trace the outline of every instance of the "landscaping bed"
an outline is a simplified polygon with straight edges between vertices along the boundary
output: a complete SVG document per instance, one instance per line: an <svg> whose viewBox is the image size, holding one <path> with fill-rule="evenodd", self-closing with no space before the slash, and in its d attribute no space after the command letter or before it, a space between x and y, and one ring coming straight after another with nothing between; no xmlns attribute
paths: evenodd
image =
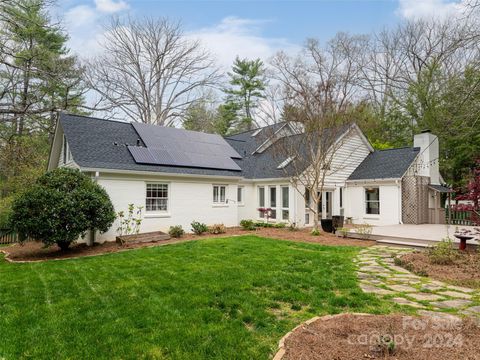
<svg viewBox="0 0 480 360"><path fill-rule="evenodd" d="M475 288L480 288L480 254L476 251L473 250L469 251L455 251L455 256L451 256L449 263L441 264L433 262L426 251L418 251L402 256L398 264L419 275L431 277L431 278L461 286L465 286Z"/></svg>
<svg viewBox="0 0 480 360"><path fill-rule="evenodd" d="M448 359L480 359L480 344L477 340L480 335L480 328L470 319L461 320L452 318L413 317L398 315L365 315L345 314L347 315L327 316L303 325L297 328L285 338L283 348L276 359L292 360L303 359L331 359L352 360L365 359L426 360L435 359L439 360ZM283 358L279 356L284 352Z"/></svg>
<svg viewBox="0 0 480 360"><path fill-rule="evenodd" d="M315 243L326 245L365 246L375 245L375 241L358 240L343 238L327 233L322 232L317 236L310 235L310 229L304 229L293 231L287 229L265 228L260 228L250 231L243 230L237 227L227 228L225 233L221 234L215 234L205 233L201 235L187 234L179 238L172 238L168 240L149 241L145 239L141 242L137 243L133 242L128 242L121 244L114 242L106 242L102 244L94 244L94 246L88 246L85 244L74 244L66 251L61 251L56 245L46 248L41 243L35 242L27 242L23 245L17 244L2 248L7 255L9 260L18 261L36 261L58 259L64 259L118 252L130 249L158 246L185 241L198 240L208 238L248 235L254 235L284 240Z"/></svg>

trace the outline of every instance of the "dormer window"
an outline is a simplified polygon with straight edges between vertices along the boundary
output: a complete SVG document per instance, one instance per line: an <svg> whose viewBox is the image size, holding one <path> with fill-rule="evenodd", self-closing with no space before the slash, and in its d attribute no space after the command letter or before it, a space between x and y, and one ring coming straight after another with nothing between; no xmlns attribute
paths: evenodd
<svg viewBox="0 0 480 360"><path fill-rule="evenodd" d="M293 161L294 157L292 157L290 156L278 165L277 169L282 169L286 167L288 165Z"/></svg>

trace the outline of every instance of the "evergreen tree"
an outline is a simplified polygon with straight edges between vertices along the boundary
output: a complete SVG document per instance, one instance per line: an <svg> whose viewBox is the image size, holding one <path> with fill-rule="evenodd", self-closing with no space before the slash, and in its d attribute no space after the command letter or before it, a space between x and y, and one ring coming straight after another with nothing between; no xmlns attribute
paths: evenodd
<svg viewBox="0 0 480 360"><path fill-rule="evenodd" d="M233 63L232 72L228 73L230 81L231 88L225 90L225 93L228 94L228 102L237 103L241 115L236 121L235 127L237 131L248 130L253 128L254 123L253 114L254 110L258 105L259 100L264 98L264 92L267 85L267 80L265 74L265 70L263 62L259 59L253 60L241 59L238 56Z"/></svg>
<svg viewBox="0 0 480 360"><path fill-rule="evenodd" d="M48 15L48 0L2 0L0 4L0 207L9 201L6 197L13 194L26 185L31 184L46 168L45 164L48 157L49 143L52 137L59 111L79 112L84 100L83 95L85 91L81 78L82 70L78 65L75 57L70 56L66 47L67 36L62 30L59 24L53 24Z"/></svg>

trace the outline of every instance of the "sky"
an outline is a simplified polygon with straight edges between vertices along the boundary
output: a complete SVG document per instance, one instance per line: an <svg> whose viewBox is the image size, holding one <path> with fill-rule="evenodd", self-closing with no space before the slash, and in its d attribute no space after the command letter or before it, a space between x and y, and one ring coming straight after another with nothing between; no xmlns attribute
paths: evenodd
<svg viewBox="0 0 480 360"><path fill-rule="evenodd" d="M212 52L221 66L229 67L237 55L243 58L260 58L265 61L279 50L290 52L297 52L307 38L316 38L323 42L334 36L337 32L346 32L354 34L364 34L394 26L400 21L417 18L445 17L462 10L463 0L312 0L304 1L282 0L263 0L259 1L237 0L218 0L214 1L198 0L179 0L175 1L157 0L59 0L53 15L61 20L70 36L69 45L73 52L82 57L94 56L101 51L100 43L103 35L102 24L107 23L111 16L150 17L165 17L181 21L186 35L200 40L204 46Z"/></svg>

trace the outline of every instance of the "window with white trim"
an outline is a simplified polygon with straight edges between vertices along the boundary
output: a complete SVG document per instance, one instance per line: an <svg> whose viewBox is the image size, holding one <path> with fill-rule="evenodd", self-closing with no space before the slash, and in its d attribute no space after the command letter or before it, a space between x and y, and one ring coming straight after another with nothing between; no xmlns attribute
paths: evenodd
<svg viewBox="0 0 480 360"><path fill-rule="evenodd" d="M168 212L168 184L162 183L146 183L146 212Z"/></svg>
<svg viewBox="0 0 480 360"><path fill-rule="evenodd" d="M244 187L242 186L238 186L237 191L237 203L239 204L243 204L243 199Z"/></svg>
<svg viewBox="0 0 480 360"><path fill-rule="evenodd" d="M270 208L272 209L270 213L270 218L275 219L277 218L277 209L276 211L277 205L277 191L276 186L272 186L270 187L269 188Z"/></svg>
<svg viewBox="0 0 480 360"><path fill-rule="evenodd" d="M225 204L226 202L226 185L213 185L213 203L216 204Z"/></svg>
<svg viewBox="0 0 480 360"><path fill-rule="evenodd" d="M282 205L282 220L289 220L289 187L287 186L283 186L281 187Z"/></svg>
<svg viewBox="0 0 480 360"><path fill-rule="evenodd" d="M378 187L375 187L371 188L365 188L365 196L366 210L366 214L371 214L376 215L380 214L380 204L379 193L379 189Z"/></svg>
<svg viewBox="0 0 480 360"><path fill-rule="evenodd" d="M265 206L265 187L261 186L262 187L258 187L258 204L259 208L264 208ZM264 213L260 211L259 212L259 217L262 218L264 217Z"/></svg>

